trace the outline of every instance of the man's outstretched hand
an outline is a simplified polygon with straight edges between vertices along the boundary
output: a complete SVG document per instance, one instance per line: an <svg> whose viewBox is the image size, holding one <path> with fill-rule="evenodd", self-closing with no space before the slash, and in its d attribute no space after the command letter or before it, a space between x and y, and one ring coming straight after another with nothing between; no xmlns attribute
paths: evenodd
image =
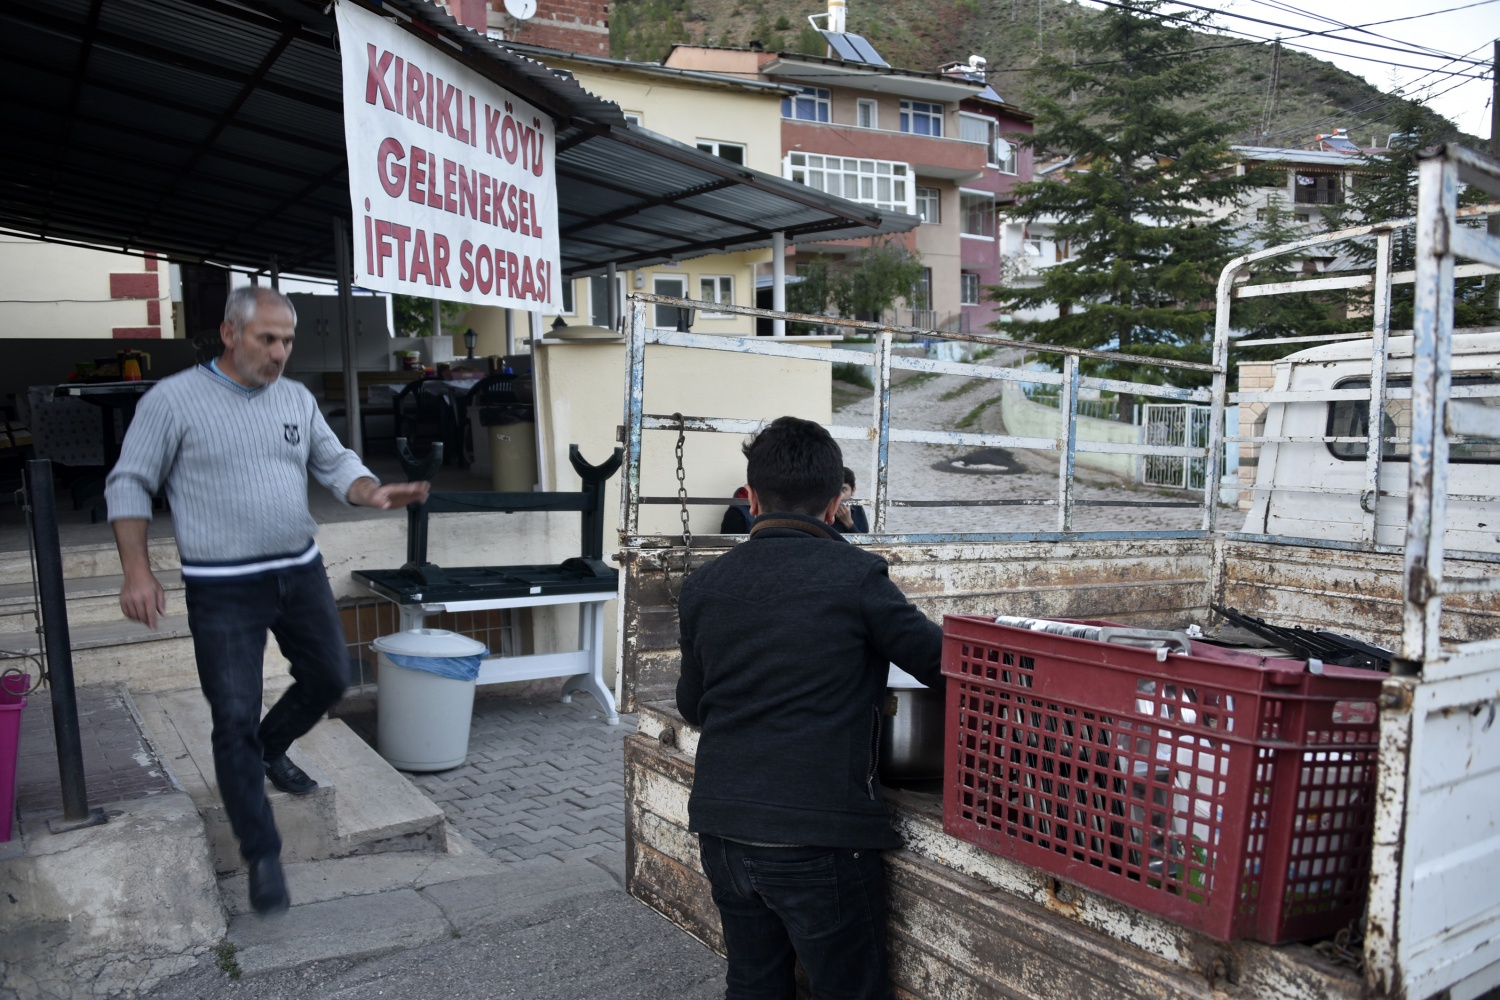
<svg viewBox="0 0 1500 1000"><path fill-rule="evenodd" d="M423 503L429 495L430 483L423 481L378 485L370 478L360 478L353 483L348 492L348 499L353 504L387 510L404 507L412 503Z"/></svg>

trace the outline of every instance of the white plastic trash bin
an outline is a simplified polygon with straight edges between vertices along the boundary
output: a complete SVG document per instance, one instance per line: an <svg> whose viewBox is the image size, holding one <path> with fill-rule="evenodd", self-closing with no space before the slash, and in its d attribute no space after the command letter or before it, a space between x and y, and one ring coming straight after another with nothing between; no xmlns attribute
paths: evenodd
<svg viewBox="0 0 1500 1000"><path fill-rule="evenodd" d="M450 631L418 628L378 638L370 644L378 653L378 692L377 751L397 769L419 772L439 771L461 765L466 760L478 664L487 651L482 643ZM432 670L469 675L467 680L444 675Z"/></svg>

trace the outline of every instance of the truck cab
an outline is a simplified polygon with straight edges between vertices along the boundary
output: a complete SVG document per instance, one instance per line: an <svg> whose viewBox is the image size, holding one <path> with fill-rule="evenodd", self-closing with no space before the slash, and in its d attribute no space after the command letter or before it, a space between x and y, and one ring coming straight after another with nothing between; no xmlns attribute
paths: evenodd
<svg viewBox="0 0 1500 1000"><path fill-rule="evenodd" d="M1300 351L1276 362L1272 393L1313 393L1334 397L1315 401L1270 401L1264 413L1263 448L1258 462L1254 499L1243 528L1247 533L1393 546L1404 544L1406 526L1411 402L1412 337L1391 337L1387 368L1377 502L1365 489L1371 360L1369 341L1348 341ZM1500 507L1493 498L1495 482L1500 481L1500 443L1450 437L1445 546L1453 551L1500 552ZM1487 407L1500 407L1500 332L1455 333L1452 351L1452 399L1465 398ZM1326 437L1342 440L1297 440Z"/></svg>

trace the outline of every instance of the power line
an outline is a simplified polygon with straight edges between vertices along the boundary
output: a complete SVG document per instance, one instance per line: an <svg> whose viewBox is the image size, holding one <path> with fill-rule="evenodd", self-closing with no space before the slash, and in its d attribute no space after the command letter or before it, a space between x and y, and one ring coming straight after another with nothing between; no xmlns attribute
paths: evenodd
<svg viewBox="0 0 1500 1000"><path fill-rule="evenodd" d="M1342 109L1331 115L1324 115L1266 134L1261 138L1271 138L1296 132L1302 132L1321 121L1337 116L1348 116L1363 115L1378 110L1398 101L1413 100L1403 93L1418 85L1425 79L1439 74L1439 70L1431 70L1398 88L1394 92L1347 109ZM1430 95L1426 100L1431 101L1435 96L1439 97L1465 84L1461 82L1436 95ZM1464 55L1469 55L1486 47L1482 45Z"/></svg>
<svg viewBox="0 0 1500 1000"><path fill-rule="evenodd" d="M1402 40L1367 29L1383 24L1414 19L1495 2L1498 0L1482 0L1462 7L1393 19L1361 25L1351 25L1312 11L1307 11L1280 0L1251 0L1251 2L1290 14L1303 16L1325 23L1336 25L1338 30L1354 31L1389 41L1399 42ZM1455 54L1414 43L1409 43L1416 49L1422 50L1435 57L1453 59ZM1357 40L1348 40L1357 44Z"/></svg>
<svg viewBox="0 0 1500 1000"><path fill-rule="evenodd" d="M1283 30L1301 32L1304 30L1296 26L1202 6L1182 0L1170 0L1176 5L1203 12L1234 18ZM1337 39L1350 43L1395 51L1413 55L1430 55L1409 47L1396 47L1374 42L1367 42L1348 39ZM1477 66L1488 66L1488 61L1465 60ZM1323 35L1332 34L1331 30L1326 32L1309 32L1308 35ZM1236 32L1240 34L1249 34L1245 32ZM1420 69L1425 67L1407 67ZM1346 25L1342 28L1352 27Z"/></svg>
<svg viewBox="0 0 1500 1000"><path fill-rule="evenodd" d="M1091 0L1091 2L1129 12L1138 16L1151 16L1159 19L1185 22L1194 28L1203 29L1202 21L1183 14L1144 10L1136 5L1115 0ZM1300 49L1396 67L1430 72L1430 67L1402 63L1371 56L1360 56L1349 53L1310 46L1299 42L1296 46ZM1309 32L1299 28L1240 15L1228 15L1255 21L1295 33L1297 37L1309 37L1329 34L1331 32ZM1273 42L1274 38L1228 27L1215 29L1225 33L1262 42ZM1212 14L1222 12L1179 0L1172 0L1176 5ZM1345 39L1336 39L1350 44L1389 48L1376 43ZM1448 75L1464 75L1472 79L1488 79L1487 75L1480 74L1474 75L1454 71ZM1474 60L1461 60L1480 67L1489 64ZM1399 50L1430 58L1441 58L1409 50ZM1284 44L1289 39L1283 37Z"/></svg>

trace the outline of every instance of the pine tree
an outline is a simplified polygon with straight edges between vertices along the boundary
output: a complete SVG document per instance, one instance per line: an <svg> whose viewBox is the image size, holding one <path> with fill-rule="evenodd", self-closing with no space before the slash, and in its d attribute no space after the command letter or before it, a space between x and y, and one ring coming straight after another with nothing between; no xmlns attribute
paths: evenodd
<svg viewBox="0 0 1500 1000"><path fill-rule="evenodd" d="M1044 55L1033 78L1050 81L1048 88L1027 98L1037 117L1027 145L1072 158L1054 177L1018 186L1013 219L1051 224L1055 240L1068 242L1071 258L1041 271L1039 287L1010 284L992 290L993 298L1011 310L1057 306L1059 318L1006 324L1003 329L1038 342L1192 360L1208 361L1213 327L1214 291L1219 269L1234 251L1235 225L1213 209L1238 202L1255 178L1237 174L1226 143L1237 124L1214 109L1187 110L1180 99L1209 90L1216 68L1208 56L1192 53L1198 36L1175 14L1172 21L1156 16L1161 0L1131 0L1068 22L1058 51L1077 51L1073 63ZM1093 372L1151 382L1161 378L1161 370L1091 363ZM1134 398L1120 396L1120 419L1129 421ZM1177 373L1173 380L1189 383L1188 373Z"/></svg>

